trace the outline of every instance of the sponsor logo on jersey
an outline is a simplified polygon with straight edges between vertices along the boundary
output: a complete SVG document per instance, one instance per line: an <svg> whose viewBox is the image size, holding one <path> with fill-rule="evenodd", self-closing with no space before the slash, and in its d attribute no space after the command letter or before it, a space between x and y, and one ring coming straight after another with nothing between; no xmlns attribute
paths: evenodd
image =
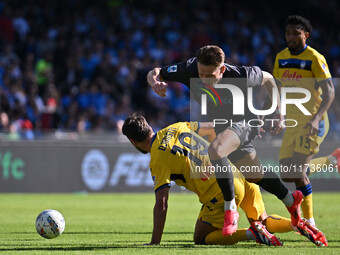
<svg viewBox="0 0 340 255"><path fill-rule="evenodd" d="M289 70L287 70L283 73L282 77L282 81L300 81L302 77L302 75L301 74L297 74L297 72L295 71L291 73Z"/></svg>

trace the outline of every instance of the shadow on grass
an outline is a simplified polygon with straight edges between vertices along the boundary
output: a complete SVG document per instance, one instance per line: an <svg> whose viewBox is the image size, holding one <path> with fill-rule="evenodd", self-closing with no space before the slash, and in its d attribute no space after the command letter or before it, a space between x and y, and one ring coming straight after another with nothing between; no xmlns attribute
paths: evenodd
<svg viewBox="0 0 340 255"><path fill-rule="evenodd" d="M98 250L121 249L162 249L166 248L192 250L204 248L225 249L231 248L264 249L267 251L270 249L297 249L314 248L319 249L318 247L307 244L300 247L291 247L287 246L279 247L274 247L262 246L257 244L253 242L241 243L234 245L227 246L219 245L194 245L192 241L165 241L160 245L143 245L143 241L136 243L126 244L126 241L120 241L120 243L125 243L120 245L118 241L112 244L104 245L86 245L58 244L53 244L53 247L47 246L23 247L0 248L0 251L85 251ZM340 246L331 246L325 249L329 249L340 248ZM189 243L182 243L187 242Z"/></svg>

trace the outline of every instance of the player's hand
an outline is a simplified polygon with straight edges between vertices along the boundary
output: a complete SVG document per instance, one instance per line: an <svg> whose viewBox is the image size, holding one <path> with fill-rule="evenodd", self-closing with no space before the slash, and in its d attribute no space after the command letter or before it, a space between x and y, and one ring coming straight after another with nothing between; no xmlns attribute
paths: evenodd
<svg viewBox="0 0 340 255"><path fill-rule="evenodd" d="M282 122L284 119L283 115L279 114L277 114L275 118L276 120L271 123L273 123L270 127L270 134L272 135L276 135L280 133L281 133L284 128L284 125L283 127Z"/></svg>
<svg viewBox="0 0 340 255"><path fill-rule="evenodd" d="M265 130L263 128L259 127L253 127L252 126L251 131L249 135L249 140L253 141L254 140L257 138L262 138L261 133L265 133Z"/></svg>
<svg viewBox="0 0 340 255"><path fill-rule="evenodd" d="M261 133L265 133L266 132L262 127L259 129L260 133L258 134L258 138L262 139L263 138L261 134Z"/></svg>
<svg viewBox="0 0 340 255"><path fill-rule="evenodd" d="M152 90L158 94L159 96L163 97L167 96L166 95L168 84L166 82L156 81L152 86Z"/></svg>
<svg viewBox="0 0 340 255"><path fill-rule="evenodd" d="M308 122L304 127L305 128L310 128L309 133L308 132L307 136L316 135L318 133L319 127L319 120L318 120L314 118Z"/></svg>

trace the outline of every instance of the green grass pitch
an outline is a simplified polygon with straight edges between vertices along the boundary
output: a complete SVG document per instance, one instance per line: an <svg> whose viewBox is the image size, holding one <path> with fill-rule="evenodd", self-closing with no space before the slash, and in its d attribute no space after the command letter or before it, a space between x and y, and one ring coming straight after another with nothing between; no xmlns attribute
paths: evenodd
<svg viewBox="0 0 340 255"><path fill-rule="evenodd" d="M0 254L7 254L162 254L317 254L340 254L340 231L338 217L340 210L340 193L314 193L314 204L315 216L318 226L326 235L329 242L329 247L317 247L303 237L293 233L277 234L284 243L284 247L269 247L251 242L241 242L233 246L197 246L193 244L193 237L194 226L201 206L195 194L185 193L170 193L167 220L161 246L142 246L150 241L152 228L152 217L154 201L154 193L113 194L0 194ZM59 238L48 240L41 237L35 231L35 220L38 214L45 209L56 209L65 216L66 226L64 233ZM283 205L272 195L264 194L267 212L289 217ZM241 211L239 225L241 227L249 227L244 215Z"/></svg>

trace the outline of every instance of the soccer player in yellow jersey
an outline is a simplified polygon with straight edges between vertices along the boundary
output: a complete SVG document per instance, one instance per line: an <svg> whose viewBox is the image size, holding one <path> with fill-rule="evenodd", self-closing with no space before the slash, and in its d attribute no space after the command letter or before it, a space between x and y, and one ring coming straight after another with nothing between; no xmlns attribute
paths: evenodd
<svg viewBox="0 0 340 255"><path fill-rule="evenodd" d="M270 232L284 232L293 231L291 221L281 216L267 217L259 187L246 181L241 173L235 171L235 196L236 204L243 209L252 225L249 229L240 229L230 236L226 236L221 233L224 221L224 198L214 175L207 151L209 143L192 131L194 131L201 135L210 135L213 130L212 123L203 123L200 128L197 122L190 124L186 122L175 123L161 130L155 134L143 116L132 115L125 120L122 131L139 151L143 153L150 152L151 156L150 164L151 174L154 181L156 200L154 211L154 225L151 244L160 244L166 217L168 194L171 180L197 194L200 201L203 205L197 221L193 240L197 244L233 244L245 240L253 240L267 245L282 246L281 242L273 235L258 221L265 221ZM299 223L296 230L317 245L327 245L327 241L321 231L308 225L303 218Z"/></svg>
<svg viewBox="0 0 340 255"><path fill-rule="evenodd" d="M315 170L318 165L328 164L333 163L336 167L339 156L334 151L333 156L318 158L311 161L312 157L319 151L319 147L328 132L329 126L327 111L331 104L334 98L334 89L329 69L324 56L305 43L312 31L312 28L309 21L305 18L297 15L293 15L288 17L285 23L285 36L288 47L277 54L274 65L273 75L278 82L279 88L292 87L307 89L311 95L310 100L303 105L311 115L306 115L294 105L287 105L286 112L286 119L292 119L297 121L297 126L286 128L281 147L279 156L281 165L289 167L290 171L287 173L281 173L281 177L284 181L291 182L295 182L296 188L302 192L304 196L304 200L301 206L305 217L315 226L313 214L312 197L312 187L306 173L308 170L308 164L311 171ZM292 94L286 98L301 98L301 93Z"/></svg>

